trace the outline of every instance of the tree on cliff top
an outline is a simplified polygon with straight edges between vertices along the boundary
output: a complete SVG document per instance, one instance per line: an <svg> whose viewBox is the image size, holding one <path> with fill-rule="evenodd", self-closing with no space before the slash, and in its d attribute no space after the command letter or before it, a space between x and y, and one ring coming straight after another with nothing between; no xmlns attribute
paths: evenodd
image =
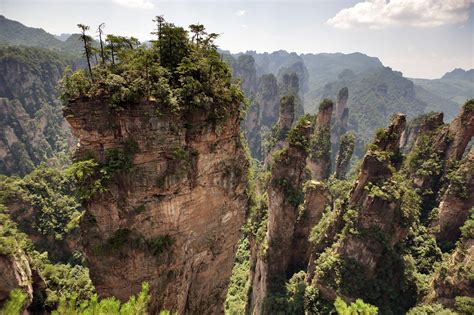
<svg viewBox="0 0 474 315"><path fill-rule="evenodd" d="M90 29L90 27L86 25L82 24L77 24L78 28L80 28L81 32L81 34L80 38L83 42L84 48L84 53L86 57L88 65L89 72L91 79L92 80L93 80L93 76L92 71L90 60L92 53L93 48L92 45L93 40L91 36L87 35L86 36L86 31Z"/></svg>

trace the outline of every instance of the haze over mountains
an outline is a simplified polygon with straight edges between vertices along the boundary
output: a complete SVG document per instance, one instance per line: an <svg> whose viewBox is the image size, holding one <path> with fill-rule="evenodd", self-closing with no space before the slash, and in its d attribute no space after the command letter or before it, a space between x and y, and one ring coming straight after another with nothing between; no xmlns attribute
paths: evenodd
<svg viewBox="0 0 474 315"><path fill-rule="evenodd" d="M474 82L472 78L473 70L456 69L437 80L404 78L403 74L383 65L378 58L368 56L358 52L350 54L334 53L304 54L290 53L282 50L270 53L257 53L253 51L235 54L227 59L237 76L243 80L244 90L250 99L256 90L259 78L267 74L274 74L280 81L284 73L295 71L298 75L302 108L308 113L315 113L321 100L325 98L336 99L339 90L346 86L349 90L348 108L351 112L348 123L348 130L355 131L358 136L356 156L363 154L364 146L373 135L376 129L386 125L394 112L405 112L409 118L419 114L434 111L444 112L446 121L450 121L457 113L461 105L468 99L474 97ZM50 81L49 87L33 99L25 99L21 102L25 108L40 108L45 104L56 98L53 86L60 77L64 66L60 68L58 75L49 78L48 74L36 72L36 67L61 60L62 65L70 64L74 67L86 67L79 35L75 34L59 39L39 28L29 27L0 15L0 46L28 46L55 52L49 55L46 51L37 53L42 59L28 59L26 51L16 55L11 53L8 48L3 47L1 61L4 68L4 79L12 71L18 71L11 66L14 60L24 68L25 73L31 73L30 81L39 87ZM41 158L29 149L22 149L22 145L18 145L16 150L4 149L5 152L16 153L3 161L22 161L21 174L26 174L31 167L29 161L43 161L45 157L51 157L52 151L47 154L41 153ZM23 143L33 136L21 136L26 133L19 126L27 124L23 122L12 127L11 137L4 136L4 146L11 147L15 142ZM22 97L10 91L27 89L19 80L14 86L4 81L1 88L3 92L1 96L11 102ZM51 121L63 122L62 116L55 119L46 119L47 124ZM30 119L34 119L35 112L29 111ZM2 118L8 126L11 119ZM11 174L3 166L2 173ZM230 56L224 49L223 54ZM242 60L242 56L251 57ZM244 64L238 62L246 59Z"/></svg>

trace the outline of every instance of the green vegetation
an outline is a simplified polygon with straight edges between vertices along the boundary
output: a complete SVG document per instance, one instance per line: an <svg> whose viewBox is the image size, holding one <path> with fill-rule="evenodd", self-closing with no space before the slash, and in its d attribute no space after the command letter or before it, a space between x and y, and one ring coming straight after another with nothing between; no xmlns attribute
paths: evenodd
<svg viewBox="0 0 474 315"><path fill-rule="evenodd" d="M171 248L174 243L174 239L168 235L162 235L147 239L142 235L134 232L126 228L120 228L113 232L111 236L106 241L106 242L96 247L94 252L98 255L112 255L119 252L123 252L130 248L137 249L148 252L157 258L165 251Z"/></svg>
<svg viewBox="0 0 474 315"><path fill-rule="evenodd" d="M239 104L244 101L244 97L236 82L232 82L230 70L220 57L213 42L218 35L214 33L207 34L202 25L192 25L191 30L194 34L190 40L187 31L163 20L160 24L160 32L159 37L150 48L137 42L128 45L115 43L113 52L105 51L105 62L92 67L90 71L90 80L81 69L73 74L67 72L62 80L61 89L61 98L67 106L73 105L73 101L78 98L93 98L106 100L112 109L119 110L125 106L147 100L156 102L160 109L165 109L173 113L185 115L197 111L206 111L209 121L216 122L225 119L230 111L237 109ZM86 41L85 50L87 55L88 47Z"/></svg>
<svg viewBox="0 0 474 315"><path fill-rule="evenodd" d="M136 297L132 295L127 302L121 303L118 299L114 298L98 299L97 295L95 295L88 300L79 301L74 298L68 299L65 297L62 298L56 311L51 312L53 315L72 314L84 315L93 314L103 314L144 315L148 314L147 308L150 300L149 287L148 283L143 283L141 291Z"/></svg>
<svg viewBox="0 0 474 315"><path fill-rule="evenodd" d="M304 200L304 196L303 192L299 189L292 186L286 179L282 178L276 178L278 179L274 179L272 183L276 186L280 186L283 191L289 203L295 206L298 206Z"/></svg>
<svg viewBox="0 0 474 315"><path fill-rule="evenodd" d="M57 100L56 84L67 62L65 58L48 50L30 47L9 47L0 46L0 66L5 73L2 96L0 100L0 107L5 109L2 113L2 130L0 130L0 148L7 153L0 161L0 174L25 176L41 163L48 161L50 165L60 166L65 165L69 161L68 152L73 140L71 132L68 128L64 128L64 121L60 104Z"/></svg>
<svg viewBox="0 0 474 315"><path fill-rule="evenodd" d="M250 251L248 238L244 237L238 242L236 256L227 294L224 306L226 315L236 315L245 313L245 307L247 300L247 296L250 285L250 278L249 280L250 272Z"/></svg>
<svg viewBox="0 0 474 315"><path fill-rule="evenodd" d="M364 315L374 315L378 314L378 308L372 305L366 303L365 304L363 300L359 299L349 305L348 305L339 297L337 297L334 303L336 310L338 315L355 315L359 314Z"/></svg>
<svg viewBox="0 0 474 315"><path fill-rule="evenodd" d="M16 202L21 202L21 209L15 212L32 212L26 219L21 220L20 228L24 231L30 233L34 231L39 234L52 237L54 239L61 240L77 226L70 223L82 214L82 210L79 201L74 197L75 183L64 171L44 166L40 166L34 171L23 178L1 178L0 183L1 190L0 197L0 202L6 205Z"/></svg>
<svg viewBox="0 0 474 315"><path fill-rule="evenodd" d="M304 134L303 134L301 129L312 124L311 119L312 121L312 117L309 115L305 115L301 117L300 118L295 127L291 129L288 133L287 138L289 144L304 150L308 152L310 148L310 139Z"/></svg>
<svg viewBox="0 0 474 315"><path fill-rule="evenodd" d="M331 150L330 136L330 132L329 128L320 128L315 130L311 140L311 148L312 146L311 154L311 158L315 160L327 160L330 158Z"/></svg>
<svg viewBox="0 0 474 315"><path fill-rule="evenodd" d="M28 298L26 293L25 293L20 289L15 289L10 292L9 298L6 302L2 309L0 309L0 315L20 315L25 305Z"/></svg>

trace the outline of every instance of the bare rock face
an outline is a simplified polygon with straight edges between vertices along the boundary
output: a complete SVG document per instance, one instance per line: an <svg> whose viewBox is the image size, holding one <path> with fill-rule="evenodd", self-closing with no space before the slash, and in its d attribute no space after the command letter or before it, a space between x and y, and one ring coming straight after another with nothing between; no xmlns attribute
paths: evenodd
<svg viewBox="0 0 474 315"><path fill-rule="evenodd" d="M404 222L406 216L401 209L401 198L392 198L389 194L379 193L390 186L398 190L398 179L394 177L398 166L396 161L391 158L399 153L399 143L402 132L405 127L405 115L398 114L393 117L390 125L377 138L363 160L358 179L355 183L347 201L332 211L335 217L329 224L326 229L320 232L321 236L316 241L313 251L315 260L308 268L308 280L318 293L319 297L331 303L338 295L347 300L352 300L357 297L361 297L366 301L376 303L373 299L387 300L393 290L397 291L402 286L396 277L385 276L387 272L397 274L395 247L403 241L407 234L409 225ZM384 290L372 289L378 287L377 283L384 276L384 286L391 289ZM392 261L392 265L387 265L387 261ZM399 190L399 194L403 194L403 190ZM395 268L391 272L388 268Z"/></svg>
<svg viewBox="0 0 474 315"><path fill-rule="evenodd" d="M267 154L265 159L265 163L267 166L271 165L272 161L273 154L278 150L282 149L286 137L295 119L295 95L291 94L281 97L280 104L279 115L278 120L275 127L272 132L271 136L274 143Z"/></svg>
<svg viewBox="0 0 474 315"><path fill-rule="evenodd" d="M344 179L348 170L350 163L351 158L354 151L355 143L355 136L351 133L346 133L341 137L338 155L337 155L336 159L335 174L335 178L340 179Z"/></svg>
<svg viewBox="0 0 474 315"><path fill-rule="evenodd" d="M474 293L472 289L474 286L474 281L471 276L474 271L473 263L474 261L474 239L471 237L467 237L462 239L458 244L457 248L448 260L448 265L441 270L435 277L433 281L433 289L426 302L433 303L439 303L451 308L455 305L455 297L467 297L474 298Z"/></svg>
<svg viewBox="0 0 474 315"><path fill-rule="evenodd" d="M276 77L272 74L266 74L259 78L258 84L257 95L257 99L260 105L261 119L261 124L270 128L272 126L276 123L278 119L279 105L279 94L278 85Z"/></svg>
<svg viewBox="0 0 474 315"><path fill-rule="evenodd" d="M85 202L86 213L81 224L82 237L92 281L101 296L115 296L123 301L139 291L142 282L149 282L151 290L151 313L166 309L183 314L214 314L223 312L223 303L233 263L235 246L240 236L240 228L244 221L247 198L245 191L248 163L243 151L239 134L239 104L234 104L223 121L211 124L206 112L197 110L178 116L152 102L130 105L119 111L112 111L100 101L85 101L77 100L68 106L64 113L75 134L80 140L79 157L93 156L98 161L105 164L113 152L120 158L120 154L134 147L131 164L132 168L118 173L107 182L106 191Z"/></svg>
<svg viewBox="0 0 474 315"><path fill-rule="evenodd" d="M422 127L413 147L417 162L410 166L410 174L414 179L414 187L421 192L422 200L424 206L422 217L426 217L427 212L438 205L442 179L447 175L456 162L461 159L468 144L474 135L474 101L470 100L464 105L459 115L448 125L440 126L439 115L430 120L426 120Z"/></svg>
<svg viewBox="0 0 474 315"><path fill-rule="evenodd" d="M321 180L326 179L329 177L331 170L331 158L330 131L331 119L333 108L333 103L329 100L324 100L319 107L319 111L316 117L316 121L310 156L307 161L308 166L311 172L311 177L316 180Z"/></svg>
<svg viewBox="0 0 474 315"><path fill-rule="evenodd" d="M305 183L304 188L304 203L299 210L294 232L291 254L292 256L288 268L287 274L292 274L298 271L306 269L310 260L311 252L311 245L308 239L312 229L320 220L329 202L329 192L325 184L321 182L310 180Z"/></svg>
<svg viewBox="0 0 474 315"><path fill-rule="evenodd" d="M27 306L31 304L33 298L32 271L27 256L23 253L19 253L16 255L6 255L0 254L0 306L7 300L11 291L17 288L22 289L27 295L28 299L26 305Z"/></svg>
<svg viewBox="0 0 474 315"><path fill-rule="evenodd" d="M443 113L435 113L426 114L416 117L410 121L403 133L401 138L400 145L404 153L409 152L412 148L419 134L425 134L435 130L439 127L443 125Z"/></svg>
<svg viewBox="0 0 474 315"><path fill-rule="evenodd" d="M272 174L268 190L268 220L267 231L262 249L256 259L254 270L251 274L251 286L252 290L249 296L248 308L250 313L255 314L269 313L265 308L264 302L268 294L276 290L283 284L292 256L294 242L298 243L300 235L295 240L295 236L298 214L298 206L303 197L301 191L303 183L307 176L304 171L308 148L301 143L308 143L313 128L310 120L301 120L290 133L282 153L276 158L272 168ZM308 213L304 221L312 221L313 214ZM303 227L296 234L300 234L307 228Z"/></svg>
<svg viewBox="0 0 474 315"><path fill-rule="evenodd" d="M334 117L333 123L331 129L331 143L332 155L333 161L336 154L339 150L340 143L342 135L346 132L349 112L349 108L347 108L347 104L349 96L349 92L347 87L343 87L338 93L333 117Z"/></svg>
<svg viewBox="0 0 474 315"><path fill-rule="evenodd" d="M439 207L437 220L432 225L436 230L436 237L438 241L455 243L460 238L460 228L469 216L469 211L474 205L474 146L470 151L458 169L453 175L453 179L448 187L441 200Z"/></svg>
<svg viewBox="0 0 474 315"><path fill-rule="evenodd" d="M251 106L247 109L246 117L244 123L244 129L246 134L246 138L253 157L260 157L261 153L261 128L260 119L259 115L260 109L259 103L253 102Z"/></svg>

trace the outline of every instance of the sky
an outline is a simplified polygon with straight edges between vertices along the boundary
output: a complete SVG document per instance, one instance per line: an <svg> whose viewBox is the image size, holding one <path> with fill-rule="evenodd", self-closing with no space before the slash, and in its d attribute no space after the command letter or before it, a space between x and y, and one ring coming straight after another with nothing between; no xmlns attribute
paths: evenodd
<svg viewBox="0 0 474 315"><path fill-rule="evenodd" d="M152 20L155 15L163 15L167 21L183 26L198 22L204 24L208 31L222 34L217 42L220 48L234 52L253 50L260 52L270 52L283 49L292 52L303 53L340 52L345 53L360 52L380 59L383 64L403 73L408 78L438 78L455 68L474 69L474 0L288 0L217 0L213 1L187 0L83 0L79 1L65 0L0 0L0 14L29 26L42 28L48 32L56 34L77 32L76 24L83 23L94 28L102 22L106 24L106 33L134 36L142 40L151 39L150 33L154 26Z"/></svg>

